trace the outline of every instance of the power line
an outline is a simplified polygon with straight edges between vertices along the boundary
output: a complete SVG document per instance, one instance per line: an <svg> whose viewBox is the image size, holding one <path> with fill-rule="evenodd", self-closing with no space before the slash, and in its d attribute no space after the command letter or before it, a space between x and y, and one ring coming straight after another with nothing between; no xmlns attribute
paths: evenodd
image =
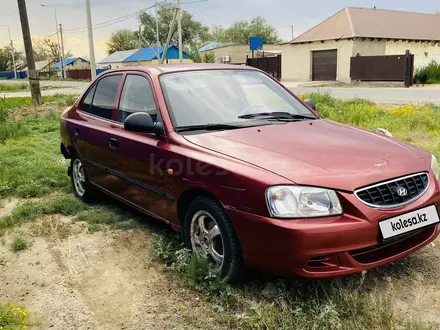
<svg viewBox="0 0 440 330"><path fill-rule="evenodd" d="M233 23L229 22L228 22L209 15L202 12L197 9L196 9L192 6L187 3L186 5L187 5L194 11L202 15L207 17L224 23L231 24Z"/></svg>
<svg viewBox="0 0 440 330"><path fill-rule="evenodd" d="M129 14L118 17L111 20L105 21L94 25L93 28L95 30L106 27L113 24L118 23L133 17L143 12L156 6L156 4L155 4L148 7L136 11ZM86 31L88 27L84 27L82 28L68 29L64 30L64 33L70 33L75 32ZM165 2L166 1L162 1L157 4L161 4Z"/></svg>
<svg viewBox="0 0 440 330"><path fill-rule="evenodd" d="M6 15L0 18L0 20L2 20L8 17L14 13L18 11L18 9L16 9L12 11Z"/></svg>

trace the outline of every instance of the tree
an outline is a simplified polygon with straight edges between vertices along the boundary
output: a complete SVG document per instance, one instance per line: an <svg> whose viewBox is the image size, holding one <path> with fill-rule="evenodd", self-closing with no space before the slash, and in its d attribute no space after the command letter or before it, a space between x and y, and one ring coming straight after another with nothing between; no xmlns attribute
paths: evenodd
<svg viewBox="0 0 440 330"><path fill-rule="evenodd" d="M12 71L13 69L12 55L11 48L10 46L4 46L6 47L0 48L0 71ZM23 53L15 50L14 53L15 56L15 60L17 64L21 62L23 58Z"/></svg>
<svg viewBox="0 0 440 330"><path fill-rule="evenodd" d="M216 25L211 27L209 33L209 37L210 41L219 42L227 42L228 39L226 35L225 30L222 26L221 26Z"/></svg>
<svg viewBox="0 0 440 330"><path fill-rule="evenodd" d="M134 49L138 47L138 33L127 29L118 30L112 34L109 40L106 44L108 54L111 54L117 51L129 50Z"/></svg>
<svg viewBox="0 0 440 330"><path fill-rule="evenodd" d="M232 24L229 28L223 31L221 27L216 27L214 31L211 28L211 37L217 36L217 40L213 40L216 41L229 42L241 44L249 44L249 38L252 36L258 36L263 38L263 44L275 44L281 42L281 41L276 30L272 25L268 24L264 18L259 16L253 18L250 22L246 21L237 21Z"/></svg>
<svg viewBox="0 0 440 330"><path fill-rule="evenodd" d="M201 59L203 63L215 63L215 56L214 52L210 51L211 52L205 52L202 57L202 59Z"/></svg>
<svg viewBox="0 0 440 330"><path fill-rule="evenodd" d="M192 16L189 12L182 10L182 42L185 48L194 48L197 44L208 41L209 37L209 27L204 25L200 22L194 20ZM167 3L166 4L160 5L158 9L159 35L160 44L165 44L168 34L170 26L175 10L174 5ZM143 12L139 17L140 22L142 26L142 34L146 41L151 45L156 45L156 21L154 16L147 12ZM171 44L178 44L177 25L176 23L172 33Z"/></svg>
<svg viewBox="0 0 440 330"><path fill-rule="evenodd" d="M58 61L59 59L58 51L58 47L57 43L48 38L44 38L46 39L33 41L33 48L35 61L40 61L47 60L54 61L52 60ZM69 51L65 52L65 57L67 58L72 56L72 53Z"/></svg>

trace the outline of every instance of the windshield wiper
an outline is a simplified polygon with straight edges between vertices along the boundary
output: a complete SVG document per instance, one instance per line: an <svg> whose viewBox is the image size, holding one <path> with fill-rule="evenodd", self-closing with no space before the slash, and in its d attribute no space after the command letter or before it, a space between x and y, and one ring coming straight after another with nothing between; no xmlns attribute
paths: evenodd
<svg viewBox="0 0 440 330"><path fill-rule="evenodd" d="M242 115L237 118L244 119L249 119L263 117L270 117L267 119L295 119L299 120L304 119L311 119L309 120L318 119L315 117L297 114L292 114L288 112L261 112L263 113L258 113Z"/></svg>
<svg viewBox="0 0 440 330"><path fill-rule="evenodd" d="M193 131L202 130L228 130L242 128L247 126L238 125L226 124L207 124L205 125L196 125L186 126L176 127L174 130L177 132Z"/></svg>

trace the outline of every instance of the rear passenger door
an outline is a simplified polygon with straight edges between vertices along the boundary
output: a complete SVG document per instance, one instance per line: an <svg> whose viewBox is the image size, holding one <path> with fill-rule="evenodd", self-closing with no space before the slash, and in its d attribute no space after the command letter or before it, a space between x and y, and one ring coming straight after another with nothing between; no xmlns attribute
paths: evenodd
<svg viewBox="0 0 440 330"><path fill-rule="evenodd" d="M107 190L112 191L118 184L119 179L109 173L108 169L115 166L112 142L112 131L115 125L115 121L117 104L117 97L122 80L123 74L110 74L102 77L91 87L79 106L78 111L81 120L75 122L74 133L76 147L82 159L90 180L92 182Z"/></svg>
<svg viewBox="0 0 440 330"><path fill-rule="evenodd" d="M164 177L165 164L164 149L167 145L166 136L158 136L152 133L143 133L127 131L123 128L123 123L128 116L137 112L146 112L151 116L154 122L161 121L153 90L148 76L140 73L128 73L126 77L122 90L118 107L117 116L119 127L113 130L113 136L118 142L118 147L114 150L116 163L114 169L125 180L117 188L118 195L160 218L165 214L170 201L169 197L164 191L165 182Z"/></svg>

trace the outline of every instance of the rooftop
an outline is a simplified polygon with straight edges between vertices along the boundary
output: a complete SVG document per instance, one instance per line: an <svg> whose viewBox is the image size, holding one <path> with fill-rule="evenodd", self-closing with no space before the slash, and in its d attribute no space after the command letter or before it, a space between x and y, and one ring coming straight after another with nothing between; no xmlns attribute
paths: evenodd
<svg viewBox="0 0 440 330"><path fill-rule="evenodd" d="M440 41L440 15L400 11L375 9L368 8L346 7L309 30L292 40L290 43L300 43L327 40L336 40L360 37L369 38L378 38L400 40L431 41Z"/></svg>

